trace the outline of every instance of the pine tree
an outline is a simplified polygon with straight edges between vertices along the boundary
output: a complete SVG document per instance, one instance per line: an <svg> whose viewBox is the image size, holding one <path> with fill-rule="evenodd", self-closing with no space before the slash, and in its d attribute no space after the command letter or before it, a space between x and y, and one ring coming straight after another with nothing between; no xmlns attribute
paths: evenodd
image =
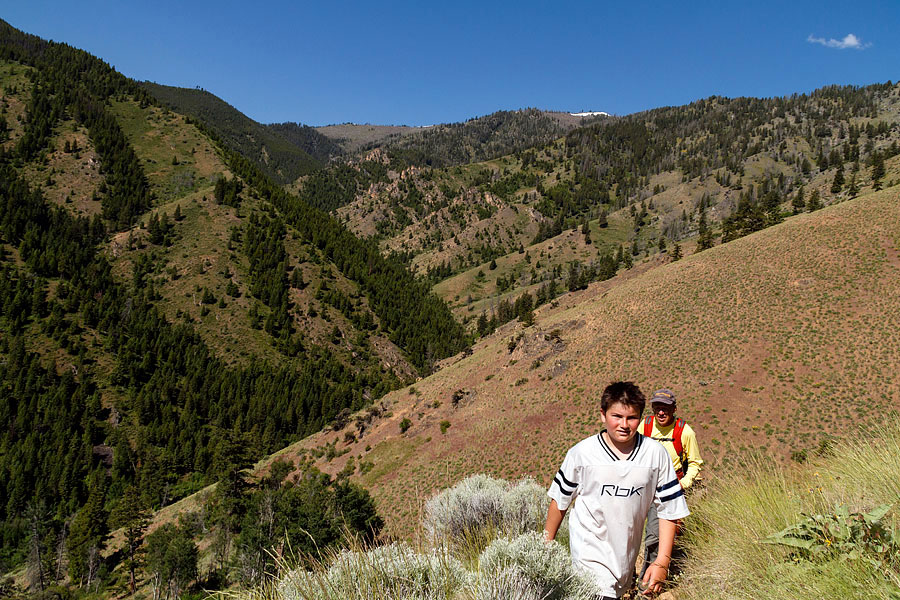
<svg viewBox="0 0 900 600"><path fill-rule="evenodd" d="M843 166L842 164L838 166L835 174L831 188L831 194L839 194L843 188L844 182L844 177Z"/></svg>
<svg viewBox="0 0 900 600"><path fill-rule="evenodd" d="M695 252L700 252L714 246L714 238L712 233L707 224L705 210L701 210L699 221L699 234Z"/></svg>
<svg viewBox="0 0 900 600"><path fill-rule="evenodd" d="M50 574L52 570L47 562L44 542L47 534L48 523L50 516L45 503L41 500L32 500L26 508L25 516L29 533L28 555L26 572L29 586L32 590L44 591L50 582Z"/></svg>
<svg viewBox="0 0 900 600"><path fill-rule="evenodd" d="M604 208L600 213L598 220L598 227L602 229L608 227L608 219L607 212Z"/></svg>
<svg viewBox="0 0 900 600"><path fill-rule="evenodd" d="M210 519L215 531L214 552L219 569L224 569L231 554L232 545L235 534L240 530L240 525L247 508L247 493L251 488L246 472L253 464L250 435L239 434L229 430L221 430L213 461L213 468L221 478L209 504Z"/></svg>
<svg viewBox="0 0 900 600"><path fill-rule="evenodd" d="M673 247L673 250L671 256L673 262L679 260L682 256L682 250L680 244L676 242Z"/></svg>
<svg viewBox="0 0 900 600"><path fill-rule="evenodd" d="M807 208L809 212L812 212L821 209L822 207L820 196L818 188L811 193L809 198L807 202Z"/></svg>
<svg viewBox="0 0 900 600"><path fill-rule="evenodd" d="M567 287L570 292L575 291L581 288L581 278L577 263L574 261L570 263L567 280Z"/></svg>
<svg viewBox="0 0 900 600"><path fill-rule="evenodd" d="M804 187L801 185L796 194L792 200L792 208L795 215L803 212L806 208L806 202L805 198Z"/></svg>
<svg viewBox="0 0 900 600"><path fill-rule="evenodd" d="M135 571L141 563L141 548L144 534L150 522L150 512L144 504L140 493L135 486L128 486L119 503L110 515L110 521L113 527L123 528L125 540L126 566L129 570L131 595L135 593L136 583Z"/></svg>
<svg viewBox="0 0 900 600"><path fill-rule="evenodd" d="M852 199L858 195L859 190L857 182L856 173L852 171L850 178L848 186L848 194Z"/></svg>
<svg viewBox="0 0 900 600"><path fill-rule="evenodd" d="M198 549L188 531L167 522L147 537L147 566L153 588L153 600L173 597L177 599L190 582L197 578Z"/></svg>
<svg viewBox="0 0 900 600"><path fill-rule="evenodd" d="M873 188L876 192L882 189L882 180L885 174L884 156L880 152L875 151L872 156L872 172Z"/></svg>
<svg viewBox="0 0 900 600"><path fill-rule="evenodd" d="M780 207L783 198L777 188L773 188L766 192L763 202L763 208L766 214L767 227L781 222L783 218L781 214Z"/></svg>
<svg viewBox="0 0 900 600"><path fill-rule="evenodd" d="M484 310L479 317L477 323L477 331L479 336L484 336L488 331L488 325L489 323Z"/></svg>
<svg viewBox="0 0 900 600"><path fill-rule="evenodd" d="M69 574L72 581L84 586L89 587L96 575L99 558L99 552L103 549L108 532L107 519L107 514L104 508L106 496L106 482L102 479L106 476L101 473L94 477L94 482L90 490L87 502L78 512L72 522L67 542L69 561Z"/></svg>

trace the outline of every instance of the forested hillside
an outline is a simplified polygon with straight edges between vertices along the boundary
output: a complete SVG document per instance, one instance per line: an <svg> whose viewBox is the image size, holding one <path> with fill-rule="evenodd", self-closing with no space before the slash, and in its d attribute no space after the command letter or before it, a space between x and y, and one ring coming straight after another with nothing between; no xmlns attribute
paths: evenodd
<svg viewBox="0 0 900 600"><path fill-rule="evenodd" d="M518 312L507 309L519 300L541 303L561 292L581 288L586 282L649 260L667 260L717 245L777 223L788 215L809 211L891 184L883 163L898 153L900 89L891 83L862 87L829 87L807 94L768 99L714 97L679 107L669 107L617 118L603 118L589 126L575 129L554 142L484 162L445 168L414 167L402 160L403 152L386 151L355 167L353 184L341 186L332 206L357 233L378 240L384 250L408 260L413 269L437 283L436 289L470 325L484 331L482 316L502 322ZM372 164L384 164L385 176L364 179ZM351 181L347 175L334 180Z"/></svg>
<svg viewBox="0 0 900 600"><path fill-rule="evenodd" d="M297 123L287 122L283 123L271 124L264 126L279 135L307 153L325 165L332 159L340 156L344 153L344 149L337 142L322 134L315 128Z"/></svg>
<svg viewBox="0 0 900 600"><path fill-rule="evenodd" d="M425 128L417 135L405 136L390 143L387 147L407 163L419 166L443 167L483 161L548 143L574 127L571 123L534 108L515 111L500 111L461 123L445 124Z"/></svg>
<svg viewBox="0 0 900 600"><path fill-rule="evenodd" d="M335 149L328 139L310 128L289 128L265 126L257 123L206 90L172 87L144 81L141 86L155 99L177 112L191 117L202 123L226 143L247 158L258 163L267 175L280 183L288 183L321 167L330 157L329 152ZM290 132L290 139L282 134L282 128Z"/></svg>
<svg viewBox="0 0 900 600"><path fill-rule="evenodd" d="M109 530L123 526L142 533L148 514L220 479L220 494L211 498L196 526L215 535L218 561L208 576L213 587L235 580L232 560L266 566L258 530L241 522L263 502L279 497L273 516L315 533L309 549L338 542L346 519L351 531L367 532L379 522L364 491L311 471L290 490L277 481L250 481L243 472L252 462L361 408L466 346L466 338L444 304L397 262L383 256L374 243L360 240L329 215L289 194L212 129L161 106L145 89L83 51L25 34L0 21L0 203L0 329L0 449L0 573L27 567L18 580L37 592L66 581L72 587L109 593L137 563L130 555L108 552ZM189 556L197 530L178 527L157 538L161 548L184 548ZM17 584L0 579L5 594ZM154 569L170 559L157 554Z"/></svg>

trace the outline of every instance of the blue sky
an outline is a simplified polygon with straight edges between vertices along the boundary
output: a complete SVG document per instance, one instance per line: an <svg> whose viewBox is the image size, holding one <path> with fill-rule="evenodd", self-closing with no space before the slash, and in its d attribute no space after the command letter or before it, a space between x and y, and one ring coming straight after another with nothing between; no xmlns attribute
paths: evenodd
<svg viewBox="0 0 900 600"><path fill-rule="evenodd" d="M203 87L261 123L292 121L315 125L347 122L420 125L459 121L500 110L528 107L568 111L597 110L621 115L659 106L683 104L712 95L769 97L809 91L828 84L866 84L900 79L900 2L893 0L842 2L797 0L657 2L559 2L522 0L515 2L285 2L179 1L83 0L79 2L6 1L0 17L28 33L79 47L101 57L130 78L186 87Z"/></svg>

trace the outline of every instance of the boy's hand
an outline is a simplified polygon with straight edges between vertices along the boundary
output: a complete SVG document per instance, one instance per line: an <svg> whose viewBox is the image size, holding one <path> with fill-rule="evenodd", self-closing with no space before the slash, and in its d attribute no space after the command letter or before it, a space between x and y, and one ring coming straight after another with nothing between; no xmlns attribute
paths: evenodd
<svg viewBox="0 0 900 600"><path fill-rule="evenodd" d="M640 594L644 596L651 596L660 592L667 577L667 568L656 563L652 563L647 569L641 583L644 589Z"/></svg>

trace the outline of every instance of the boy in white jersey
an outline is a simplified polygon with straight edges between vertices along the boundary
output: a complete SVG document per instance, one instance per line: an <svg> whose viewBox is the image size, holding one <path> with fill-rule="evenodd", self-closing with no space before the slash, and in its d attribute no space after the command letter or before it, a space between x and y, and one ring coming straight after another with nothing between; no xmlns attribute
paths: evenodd
<svg viewBox="0 0 900 600"><path fill-rule="evenodd" d="M570 548L574 566L592 576L604 598L619 598L629 589L641 541L643 525L651 505L656 505L659 518L659 555L643 576L647 594L659 592L667 574L675 532L675 521L687 516L689 512L669 455L661 444L638 433L646 400L639 388L631 382L617 382L606 387L601 398L601 419L606 428L599 433L580 442L569 450L548 492L551 499L545 527L545 539L553 541L565 513L571 508L570 525Z"/></svg>

